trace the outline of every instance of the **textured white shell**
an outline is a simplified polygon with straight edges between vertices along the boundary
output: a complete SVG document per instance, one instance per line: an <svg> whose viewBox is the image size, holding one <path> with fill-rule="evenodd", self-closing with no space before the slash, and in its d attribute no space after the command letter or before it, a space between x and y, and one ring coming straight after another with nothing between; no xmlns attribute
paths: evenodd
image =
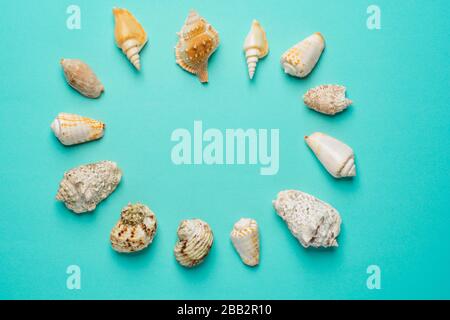
<svg viewBox="0 0 450 320"><path fill-rule="evenodd" d="M289 229L294 236L298 239L302 246L306 248L311 247L333 247L338 246L336 239L340 232L341 219L338 211L328 204L318 199L313 196L303 192L295 190L286 190L278 193L277 199L273 201L273 205L279 216L286 222Z"/></svg>
<svg viewBox="0 0 450 320"><path fill-rule="evenodd" d="M103 85L89 66L85 63L80 60L76 59L61 59L60 63L63 69L65 77L69 85L79 92L83 95L90 98L95 98L99 97L104 90L104 86Z"/></svg>
<svg viewBox="0 0 450 320"><path fill-rule="evenodd" d="M346 109L350 105L352 104L352 101L345 96L346 88L340 85L321 85L311 89L303 96L304 102L308 107L318 112L329 115L334 115Z"/></svg>
<svg viewBox="0 0 450 320"><path fill-rule="evenodd" d="M257 20L253 20L250 31L246 37L244 42L243 49L245 53L248 69L250 79L253 78L258 60L266 56L269 50L268 43L265 32Z"/></svg>
<svg viewBox="0 0 450 320"><path fill-rule="evenodd" d="M328 172L335 178L352 177L356 175L356 168L354 160L354 152L348 145L330 136L320 132L315 132L309 136L305 136L305 141Z"/></svg>
<svg viewBox="0 0 450 320"><path fill-rule="evenodd" d="M183 220L178 227L177 234L179 239L175 246L174 252L176 260L184 267L193 267L198 265L203 261L210 251L213 241L213 234L211 229L207 223L199 219L193 219L189 220Z"/></svg>
<svg viewBox="0 0 450 320"><path fill-rule="evenodd" d="M325 47L325 42L323 36L317 32L310 36L295 45L284 53L281 58L281 63L285 73L301 78L305 77L310 73L317 63Z"/></svg>
<svg viewBox="0 0 450 320"><path fill-rule="evenodd" d="M72 169L66 172L60 184L56 199L64 202L67 208L77 213L81 213L95 210L96 206L107 197L115 190L121 179L122 173L115 162L106 161L99 162L80 166Z"/></svg>
<svg viewBox="0 0 450 320"><path fill-rule="evenodd" d="M242 260L245 264L251 266L255 266L259 264L260 253L259 234L257 222L253 219L243 218L236 222L230 235L231 240L235 248Z"/></svg>
<svg viewBox="0 0 450 320"><path fill-rule="evenodd" d="M105 127L104 123L96 120L74 114L64 113L59 113L52 123L51 128L55 135L63 145L71 145L78 144L102 138L103 136Z"/></svg>
<svg viewBox="0 0 450 320"><path fill-rule="evenodd" d="M117 223L113 228L110 234L110 239L113 249L122 253L128 253L142 250L151 244L156 233L157 227L157 222L155 214L145 205L139 203L135 204L129 204L122 209L120 220Z"/></svg>

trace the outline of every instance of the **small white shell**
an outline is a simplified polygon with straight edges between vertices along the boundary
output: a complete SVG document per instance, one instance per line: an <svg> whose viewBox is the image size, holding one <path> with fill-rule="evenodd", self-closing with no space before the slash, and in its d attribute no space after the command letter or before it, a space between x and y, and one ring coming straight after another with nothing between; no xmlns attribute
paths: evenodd
<svg viewBox="0 0 450 320"><path fill-rule="evenodd" d="M253 20L251 28L244 42L243 48L246 56L247 63L250 80L253 78L258 60L266 56L269 51L268 44L265 31L257 20Z"/></svg>
<svg viewBox="0 0 450 320"><path fill-rule="evenodd" d="M311 89L303 96L304 102L308 107L318 112L329 115L334 115L346 109L349 105L353 104L351 100L345 97L346 88L344 86L336 85L321 85Z"/></svg>
<svg viewBox="0 0 450 320"><path fill-rule="evenodd" d="M175 245L174 252L176 260L184 267L193 267L198 265L203 261L210 251L213 241L213 234L209 225L205 222L199 219L193 219L189 220L183 220L178 227L177 234L179 239Z"/></svg>
<svg viewBox="0 0 450 320"><path fill-rule="evenodd" d="M305 248L311 247L334 247L338 246L336 239L340 232L341 219L338 211L328 204L318 199L313 196L303 192L295 190L286 190L278 193L277 199L273 201L273 205L279 216L286 222L288 227L291 232Z"/></svg>
<svg viewBox="0 0 450 320"><path fill-rule="evenodd" d="M64 113L59 113L52 123L51 128L55 135L63 145L71 145L78 144L102 138L103 136L105 127L104 123L96 120L74 114Z"/></svg>
<svg viewBox="0 0 450 320"><path fill-rule="evenodd" d="M80 60L76 59L61 59L60 63L63 69L66 80L68 84L80 93L85 96L91 98L98 98L104 90L104 86L103 85L92 70L87 64Z"/></svg>
<svg viewBox="0 0 450 320"><path fill-rule="evenodd" d="M325 42L321 33L317 32L310 36L295 45L284 53L281 58L281 63L285 72L293 76L302 78L307 76L310 73L317 63L325 47Z"/></svg>
<svg viewBox="0 0 450 320"><path fill-rule="evenodd" d="M233 244L235 248L242 260L245 264L251 266L255 266L259 264L260 253L259 234L257 222L255 220L247 218L243 218L236 222L231 233L230 237Z"/></svg>
<svg viewBox="0 0 450 320"><path fill-rule="evenodd" d="M356 169L354 161L354 152L348 145L332 137L320 132L315 132L309 136L305 136L305 141L328 172L335 178L352 177L356 175Z"/></svg>
<svg viewBox="0 0 450 320"><path fill-rule="evenodd" d="M155 214L145 205L139 203L135 204L129 204L122 209L120 219L110 233L110 239L113 249L122 253L128 253L142 250L151 244L156 233L157 227L157 222Z"/></svg>

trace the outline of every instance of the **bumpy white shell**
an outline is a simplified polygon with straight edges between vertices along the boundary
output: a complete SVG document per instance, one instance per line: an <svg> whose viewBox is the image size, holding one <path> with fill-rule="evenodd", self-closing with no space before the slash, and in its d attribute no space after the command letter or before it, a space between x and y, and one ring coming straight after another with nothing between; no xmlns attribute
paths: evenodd
<svg viewBox="0 0 450 320"><path fill-rule="evenodd" d="M150 244L151 244L156 233L157 227L157 222L155 214L145 205L138 203L136 204L129 204L122 209L120 219L113 228L110 234L110 239L113 249L122 253L127 253L139 251L145 249Z"/></svg>
<svg viewBox="0 0 450 320"><path fill-rule="evenodd" d="M96 206L107 197L115 190L121 179L122 173L115 162L106 161L99 162L80 166L72 169L66 172L60 184L56 199L64 202L67 208L77 213L81 213L95 210Z"/></svg>
<svg viewBox="0 0 450 320"><path fill-rule="evenodd" d="M305 136L305 141L325 168L333 177L337 178L352 177L356 175L356 168L354 160L354 152L348 145L332 137L320 132L316 132L308 136Z"/></svg>
<svg viewBox="0 0 450 320"><path fill-rule="evenodd" d="M242 260L245 264L250 266L254 266L258 265L260 256L259 232L257 222L253 219L243 218L236 222L231 233L230 237L233 244L235 248Z"/></svg>
<svg viewBox="0 0 450 320"><path fill-rule="evenodd" d="M318 31L295 45L284 53L281 58L281 63L285 72L293 76L302 78L307 76L310 73L317 63L325 47L325 42L323 36Z"/></svg>
<svg viewBox="0 0 450 320"><path fill-rule="evenodd" d="M251 80L253 78L258 60L264 57L268 54L269 50L268 43L265 31L257 20L253 20L250 30L244 42L243 49L244 50L247 62L249 76Z"/></svg>
<svg viewBox="0 0 450 320"><path fill-rule="evenodd" d="M74 114L64 113L59 113L52 123L51 128L55 135L63 145L71 145L78 144L102 138L103 136L105 127L104 123L96 120Z"/></svg>
<svg viewBox="0 0 450 320"><path fill-rule="evenodd" d="M303 96L304 102L308 107L318 112L329 115L334 115L346 109L350 105L352 104L352 101L345 96L346 88L340 85L321 85L311 89Z"/></svg>
<svg viewBox="0 0 450 320"><path fill-rule="evenodd" d="M175 246L174 252L176 260L184 267L193 267L198 265L203 261L210 251L213 241L213 234L209 225L205 222L199 219L192 219L190 220L183 220L180 224L177 231L178 238L179 238Z"/></svg>
<svg viewBox="0 0 450 320"><path fill-rule="evenodd" d="M83 95L90 98L98 98L104 90L104 86L103 85L92 70L87 64L80 60L76 59L61 59L60 63L63 69L65 77L69 85Z"/></svg>
<svg viewBox="0 0 450 320"><path fill-rule="evenodd" d="M334 247L338 246L336 239L340 232L341 219L338 211L328 204L318 199L313 196L303 192L295 190L286 190L278 193L277 199L273 201L273 205L279 216L286 222L289 229L294 236L298 239L302 246L306 248L310 247Z"/></svg>

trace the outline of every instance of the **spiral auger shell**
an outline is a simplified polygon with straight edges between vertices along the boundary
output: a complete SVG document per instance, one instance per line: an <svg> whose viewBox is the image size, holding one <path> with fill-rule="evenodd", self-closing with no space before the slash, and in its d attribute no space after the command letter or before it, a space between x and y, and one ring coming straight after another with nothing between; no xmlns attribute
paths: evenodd
<svg viewBox="0 0 450 320"><path fill-rule="evenodd" d="M249 75L250 79L253 79L258 61L267 55L269 50L268 43L265 31L257 20L253 20L250 30L244 42L243 49L245 53L248 70Z"/></svg>

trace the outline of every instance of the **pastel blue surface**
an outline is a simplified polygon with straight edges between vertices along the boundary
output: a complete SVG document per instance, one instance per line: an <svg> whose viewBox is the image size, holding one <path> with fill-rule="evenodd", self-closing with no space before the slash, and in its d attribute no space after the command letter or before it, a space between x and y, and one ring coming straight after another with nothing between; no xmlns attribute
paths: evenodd
<svg viewBox="0 0 450 320"><path fill-rule="evenodd" d="M450 246L449 87L449 6L447 1L375 1L381 9L381 30L366 29L368 1L241 1L9 1L2 3L0 94L0 299L84 299L89 298L150 299L339 299L450 298ZM261 176L256 165L176 166L171 162L171 132L178 128L192 129L194 120L202 120L204 128L280 128L280 169L277 175ZM298 189L314 195L337 207L344 221L337 250L303 249L272 208L271 201L283 189ZM95 212L76 216L54 198L63 173L74 166L106 159L116 161L125 173L121 185ZM175 64L174 51L178 32L190 8L195 8L220 32L221 44L209 63L210 82L205 85ZM159 227L154 243L142 253L128 256L118 254L110 248L109 234L124 205L139 201L149 205L158 217ZM341 182L328 174L303 142L303 135L321 130L348 143L355 150L358 176ZM173 256L177 225L182 219L196 217L208 221L216 237L211 253L202 265L189 271L178 265ZM135 72L113 40L112 6L127 7L140 21L149 34L149 42L142 52L142 73ZM52 135L49 125L58 112L71 112L102 120L108 125L103 140L66 148ZM278 59L286 49L317 30L324 34L327 46L317 66L306 80L285 76ZM327 117L305 108L300 96L309 88L324 83L344 84L354 105L336 117ZM243 216L256 218L261 230L261 264L255 268L244 267L228 239L233 223ZM99 100L85 99L66 84L59 63L61 57L81 59L91 65L107 88ZM259 62L254 81L248 79L242 44L254 17L266 28L270 46L270 54ZM80 5L82 30L66 29L66 9L71 4ZM66 289L66 267L77 264L81 269L81 290ZM368 290L366 268L373 263L381 268L381 290Z"/></svg>

